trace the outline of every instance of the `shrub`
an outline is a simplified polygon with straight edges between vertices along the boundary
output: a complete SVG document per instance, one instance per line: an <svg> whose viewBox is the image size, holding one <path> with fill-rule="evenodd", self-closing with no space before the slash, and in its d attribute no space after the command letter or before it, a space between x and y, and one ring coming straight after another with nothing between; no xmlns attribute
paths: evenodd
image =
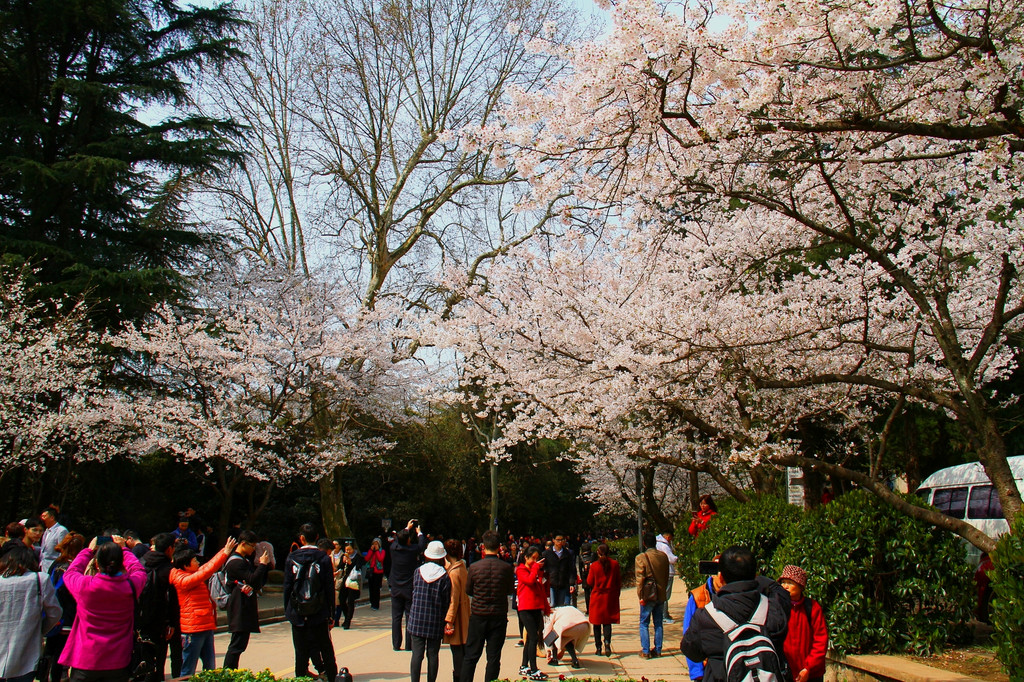
<svg viewBox="0 0 1024 682"><path fill-rule="evenodd" d="M195 674L190 678L190 682L277 682L277 678L267 669L257 672L246 669L216 669L212 670L204 670ZM302 677L290 678L287 682L315 682L314 678Z"/></svg>
<svg viewBox="0 0 1024 682"><path fill-rule="evenodd" d="M960 538L902 514L866 491L854 491L810 513L793 528L775 554L770 575L778 575L785 564L796 564L809 573L808 594L822 603L828 622L831 649L841 654L865 652L931 654L943 648L947 643L964 641L971 636L967 624L971 614L972 590L971 573Z"/></svg>
<svg viewBox="0 0 1024 682"><path fill-rule="evenodd" d="M638 541L636 537L614 540L607 542L611 556L619 562L622 575L623 584L629 585L633 583L633 571L635 558L639 552Z"/></svg>
<svg viewBox="0 0 1024 682"><path fill-rule="evenodd" d="M1012 534L1003 535L992 555L994 569L990 574L993 593L991 604L992 623L995 629L993 635L997 648L997 657L1012 680L1024 680L1024 648L1020 647L1024 639L1024 514L1016 519Z"/></svg>
<svg viewBox="0 0 1024 682"><path fill-rule="evenodd" d="M731 545L741 545L749 548L763 569L770 565L772 557L783 538L804 514L802 510L777 496L762 495L752 497L748 502L742 503L732 498L724 499L718 504L719 513L714 517L706 529L695 539L688 535L688 526L681 526L677 534L678 557L677 570L688 586L700 585L704 579L698 574L698 561L709 560Z"/></svg>

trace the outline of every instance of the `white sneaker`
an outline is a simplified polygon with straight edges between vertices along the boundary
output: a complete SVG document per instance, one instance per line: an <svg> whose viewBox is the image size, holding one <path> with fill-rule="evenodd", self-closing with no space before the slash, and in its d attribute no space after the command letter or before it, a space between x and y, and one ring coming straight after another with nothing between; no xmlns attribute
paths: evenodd
<svg viewBox="0 0 1024 682"><path fill-rule="evenodd" d="M540 670L534 670L528 675L528 679L533 680L539 681L543 681L548 679L548 675Z"/></svg>
<svg viewBox="0 0 1024 682"><path fill-rule="evenodd" d="M527 677L534 671L528 666L521 666L519 670L519 675L523 677Z"/></svg>

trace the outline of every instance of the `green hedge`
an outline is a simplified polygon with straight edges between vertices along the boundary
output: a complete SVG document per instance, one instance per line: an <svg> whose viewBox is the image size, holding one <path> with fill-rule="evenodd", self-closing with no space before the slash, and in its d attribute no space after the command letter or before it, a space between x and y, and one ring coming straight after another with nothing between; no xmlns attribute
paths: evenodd
<svg viewBox="0 0 1024 682"><path fill-rule="evenodd" d="M204 670L195 674L190 678L190 682L277 682L277 678L267 669L257 672L246 669L216 669L212 670ZM316 682L315 678L303 677L288 678L288 682Z"/></svg>
<svg viewBox="0 0 1024 682"><path fill-rule="evenodd" d="M1003 535L992 557L994 569L990 574L993 591L991 606L992 623L995 629L993 635L997 648L997 656L1010 678L1016 682L1024 679L1024 593L1024 514L1016 519L1012 534Z"/></svg>
<svg viewBox="0 0 1024 682"><path fill-rule="evenodd" d="M634 565L635 558L639 552L638 541L636 537L626 538L607 542L611 556L619 562L623 583L626 585L633 585Z"/></svg>
<svg viewBox="0 0 1024 682"><path fill-rule="evenodd" d="M688 586L695 586L704 582L698 571L698 562L709 560L731 545L742 545L751 549L763 572L771 565L772 558L778 546L789 531L803 516L802 510L777 496L754 496L744 504L732 498L716 501L719 512L711 521L707 528L695 539L688 534L688 526L682 526L678 529L676 542L678 559L677 570Z"/></svg>
<svg viewBox="0 0 1024 682"><path fill-rule="evenodd" d="M969 623L974 592L970 566L966 563L963 543L957 536L905 516L864 490L842 495L827 505L807 513L803 521L793 527L773 558L770 575L777 576L785 564L797 564L809 573L808 594L822 603L829 623L830 647L838 653L909 653L928 656L948 644L966 642L970 637Z"/></svg>

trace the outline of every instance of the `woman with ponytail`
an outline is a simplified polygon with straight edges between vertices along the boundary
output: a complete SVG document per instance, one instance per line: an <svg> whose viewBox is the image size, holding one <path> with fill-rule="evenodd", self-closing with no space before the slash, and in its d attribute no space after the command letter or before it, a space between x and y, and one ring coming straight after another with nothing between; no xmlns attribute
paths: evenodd
<svg viewBox="0 0 1024 682"><path fill-rule="evenodd" d="M594 626L594 634L597 655L611 656L611 626L620 622L620 611L619 598L621 586L621 574L618 562L609 556L609 547L602 542L597 548L597 560L591 564L586 580L591 587L591 594L588 615L590 623Z"/></svg>
<svg viewBox="0 0 1024 682"><path fill-rule="evenodd" d="M145 570L118 534L108 538L94 538L88 547L78 554L64 573L64 583L77 605L77 615L59 661L62 666L71 668L70 682L127 682L129 675L129 666L134 640L134 606L145 582ZM85 575L85 567L94 557L97 570L95 575Z"/></svg>

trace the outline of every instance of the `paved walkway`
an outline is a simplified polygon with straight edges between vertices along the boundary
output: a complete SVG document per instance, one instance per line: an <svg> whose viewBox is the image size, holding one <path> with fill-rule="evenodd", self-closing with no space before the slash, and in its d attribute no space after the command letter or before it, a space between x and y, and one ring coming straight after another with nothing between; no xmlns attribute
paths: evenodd
<svg viewBox="0 0 1024 682"><path fill-rule="evenodd" d="M640 659L638 627L639 608L634 588L624 588L621 598L621 624L613 626L612 657L596 656L593 642L589 642L580 653L581 669L575 670L568 665L549 666L539 657L540 668L549 674L551 680L581 678L604 679L628 678L670 682L689 682L686 660L679 651L686 594L682 581L677 581L669 612L679 620L664 626L663 656L656 659ZM385 598L379 611L373 611L365 601L358 603L351 630L333 629L332 636L339 665L348 667L357 682L409 680L409 653L392 651L390 601ZM914 663L896 656L855 656L845 661L855 669L836 670L832 664L826 679L876 680L881 679L920 682L975 682L966 677ZM276 677L291 677L294 673L294 656L289 625L284 621L264 625L262 633L253 635L248 651L242 655L241 666L255 670L269 669ZM510 611L509 625L502 653L501 677L516 681L523 650L515 645L519 638L515 613ZM263 596L260 612L263 619L278 617L282 609L280 592ZM441 647L439 682L451 680L452 659L448 647ZM226 631L215 636L218 666L230 640ZM477 666L475 682L483 681L484 659Z"/></svg>
<svg viewBox="0 0 1024 682"><path fill-rule="evenodd" d="M666 624L662 658L646 660L641 658L637 623L639 611L634 589L628 588L623 591L621 602L621 624L613 626L612 657L596 656L592 641L578 655L583 667L575 671L569 665L547 666L539 656L539 666L553 679L593 678L610 679L626 677L682 682L688 680L685 658L679 653L685 597L681 582L677 582L669 610L678 620L673 624ZM374 680L409 680L409 653L392 651L390 635L390 601L384 600L379 611L372 611L367 603L358 605L351 630L333 629L332 636L339 665L348 667L358 682ZM248 650L241 658L241 666L257 670L268 669L277 677L293 676L294 662L289 625L282 622L263 626L262 633L253 635ZM501 676L508 679L517 679L523 650L514 645L519 640L515 613L510 611L509 627L502 655ZM451 680L451 655L447 647L441 647L439 682ZM220 633L214 638L218 664L222 661L229 639L228 633ZM475 681L482 681L484 676L484 659L477 666ZM277 602L279 595L265 595L264 600Z"/></svg>

